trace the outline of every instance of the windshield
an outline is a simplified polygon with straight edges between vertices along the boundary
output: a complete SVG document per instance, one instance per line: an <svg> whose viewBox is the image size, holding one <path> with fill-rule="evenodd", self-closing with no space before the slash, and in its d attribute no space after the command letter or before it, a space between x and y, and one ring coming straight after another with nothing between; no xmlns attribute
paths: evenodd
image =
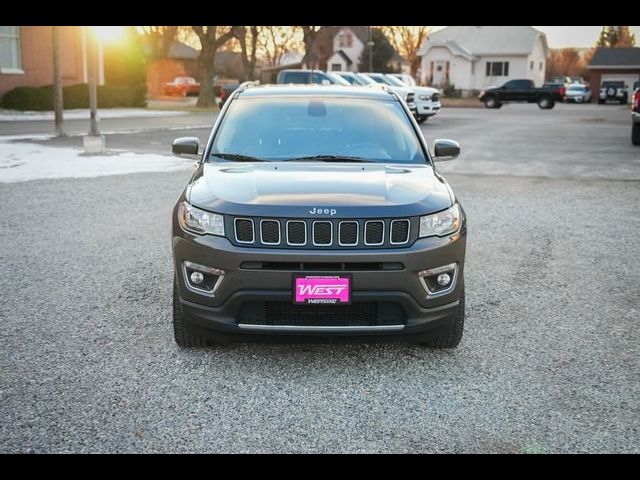
<svg viewBox="0 0 640 480"><path fill-rule="evenodd" d="M307 160L330 161L358 161L392 163L425 163L426 160L419 141L407 115L399 102L388 100L318 97L240 98L231 104L216 134L211 150L209 161L235 160L240 161L280 161Z"/></svg>
<svg viewBox="0 0 640 480"><path fill-rule="evenodd" d="M395 77L391 75L385 75L385 79L387 79L392 86L406 87L406 86L402 81Z"/></svg>
<svg viewBox="0 0 640 480"><path fill-rule="evenodd" d="M380 84L385 84L390 86L392 85L389 80L386 79L383 75L379 74L367 74L368 77L372 79L376 82Z"/></svg>
<svg viewBox="0 0 640 480"><path fill-rule="evenodd" d="M346 86L351 85L347 80L338 75L331 72L326 72L326 75L331 79L337 84L340 85L344 85Z"/></svg>
<svg viewBox="0 0 640 480"><path fill-rule="evenodd" d="M585 87L583 86L572 86L567 90L572 91L581 91L585 90Z"/></svg>

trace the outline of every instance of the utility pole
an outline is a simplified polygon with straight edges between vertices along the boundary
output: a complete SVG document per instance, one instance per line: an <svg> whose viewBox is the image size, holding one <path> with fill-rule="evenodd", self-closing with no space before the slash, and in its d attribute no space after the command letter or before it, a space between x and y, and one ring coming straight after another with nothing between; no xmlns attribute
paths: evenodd
<svg viewBox="0 0 640 480"><path fill-rule="evenodd" d="M105 149L105 138L99 133L97 114L97 87L98 65L98 51L99 45L94 31L89 28L85 27L84 33L87 43L87 58L88 76L89 98L90 120L90 129L89 136L83 137L83 144L85 153L103 153Z"/></svg>
<svg viewBox="0 0 640 480"><path fill-rule="evenodd" d="M62 74L60 58L60 34L58 26L53 26L52 31L53 39L52 43L53 47L53 65L54 105L55 126L56 136L61 137L66 136L63 127L63 89Z"/></svg>
<svg viewBox="0 0 640 480"><path fill-rule="evenodd" d="M373 72L373 47L374 43L372 40L372 28L370 25L368 28L369 42L368 40L369 54L369 72Z"/></svg>

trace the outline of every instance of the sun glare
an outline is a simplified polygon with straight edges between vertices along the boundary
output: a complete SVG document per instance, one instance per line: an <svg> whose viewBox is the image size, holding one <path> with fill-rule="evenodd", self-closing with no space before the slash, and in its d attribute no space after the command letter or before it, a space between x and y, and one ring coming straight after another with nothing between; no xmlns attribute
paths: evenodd
<svg viewBox="0 0 640 480"><path fill-rule="evenodd" d="M99 40L106 43L114 43L119 41L123 39L125 35L125 26L91 26L96 35Z"/></svg>

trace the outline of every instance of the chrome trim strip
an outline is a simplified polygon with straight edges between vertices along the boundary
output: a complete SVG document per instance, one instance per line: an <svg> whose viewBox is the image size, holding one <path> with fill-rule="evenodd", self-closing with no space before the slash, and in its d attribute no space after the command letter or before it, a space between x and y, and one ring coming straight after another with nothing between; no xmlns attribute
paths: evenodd
<svg viewBox="0 0 640 480"><path fill-rule="evenodd" d="M263 245L279 245L281 242L281 230L280 232L281 225L279 220L275 219L261 219L260 222L260 240ZM262 235L262 224L266 221L270 222L274 222L277 224L278 228L278 241L274 243L265 242Z"/></svg>
<svg viewBox="0 0 640 480"><path fill-rule="evenodd" d="M234 233L235 239L238 243L247 244L251 244L255 242L255 225L253 219L244 217L237 217L235 218L234 219ZM250 241L242 241L238 239L237 234L237 226L236 224L238 220L248 220L251 222L252 228L252 240Z"/></svg>
<svg viewBox="0 0 640 480"><path fill-rule="evenodd" d="M346 220L348 221L340 221L338 224L338 244L341 246L357 246L359 241L359 222L351 220ZM356 225L356 238L355 243L342 243L341 240L341 227L343 223L355 223Z"/></svg>
<svg viewBox="0 0 640 480"><path fill-rule="evenodd" d="M408 243L410 236L411 223L409 219L404 219L400 220L392 220L390 226L390 243L393 245L399 245ZM407 222L408 224L406 240L405 240L401 242L393 242L393 234L394 230L393 227L395 222Z"/></svg>
<svg viewBox="0 0 640 480"><path fill-rule="evenodd" d="M428 287L424 276L419 276L418 278L423 287L427 294L427 299L435 298L449 294L455 288L457 281L459 267L456 262L453 269L454 273L450 286L443 290L434 293L430 291ZM431 275L434 275L451 271L450 266L446 266L428 270Z"/></svg>
<svg viewBox="0 0 640 480"><path fill-rule="evenodd" d="M317 220L319 221L314 221L312 225L312 242L314 246L331 246L333 242L333 223L332 221L324 220ZM329 243L324 244L318 243L315 242L315 226L319 223L327 223L330 225L331 229L330 239Z"/></svg>
<svg viewBox="0 0 640 480"><path fill-rule="evenodd" d="M384 220L374 220L370 221L365 221L364 228L364 244L367 246L379 246L384 244L385 236L385 224ZM381 234L382 241L379 243L368 243L367 240L367 225L370 223L382 223L382 236Z"/></svg>
<svg viewBox="0 0 640 480"><path fill-rule="evenodd" d="M286 237L287 245L292 246L303 246L307 244L307 224L305 221L301 220L287 220L285 227L286 229ZM289 234L288 225L291 223L302 223L304 227L304 239L303 243L291 243L289 240Z"/></svg>
<svg viewBox="0 0 640 480"><path fill-rule="evenodd" d="M182 265L183 277L184 282L188 290L192 291L194 293L206 295L210 297L215 297L215 293L219 288L225 276L225 272L222 270L197 264L187 261L183 261ZM217 275L219 276L211 291L209 290L198 288L192 285L187 274L187 268L188 268L205 273Z"/></svg>
<svg viewBox="0 0 640 480"><path fill-rule="evenodd" d="M245 330L266 331L275 331L300 332L339 332L343 333L350 332L364 332L397 331L405 329L405 325L362 326L313 326L277 325L262 325L244 324L240 323L238 327Z"/></svg>

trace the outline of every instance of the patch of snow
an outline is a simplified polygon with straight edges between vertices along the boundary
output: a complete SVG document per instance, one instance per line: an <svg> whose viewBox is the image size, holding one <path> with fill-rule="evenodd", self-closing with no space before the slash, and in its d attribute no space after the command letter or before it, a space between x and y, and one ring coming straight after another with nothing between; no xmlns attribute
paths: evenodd
<svg viewBox="0 0 640 480"><path fill-rule="evenodd" d="M188 114L190 112L171 110L150 110L138 108L115 108L111 109L98 109L98 119L115 118L139 118L156 117L179 116ZM54 111L20 111L0 109L0 122L5 121L54 121ZM89 120L90 116L88 109L73 109L71 110L65 110L63 116L65 120Z"/></svg>
<svg viewBox="0 0 640 480"><path fill-rule="evenodd" d="M0 141L0 183L12 183L43 179L70 178L80 178L127 174L145 172L167 172L194 169L194 160L182 158L152 154L137 154L129 152L118 153L114 152L101 155L84 155L82 151L77 149L52 147L35 144L19 143Z"/></svg>

